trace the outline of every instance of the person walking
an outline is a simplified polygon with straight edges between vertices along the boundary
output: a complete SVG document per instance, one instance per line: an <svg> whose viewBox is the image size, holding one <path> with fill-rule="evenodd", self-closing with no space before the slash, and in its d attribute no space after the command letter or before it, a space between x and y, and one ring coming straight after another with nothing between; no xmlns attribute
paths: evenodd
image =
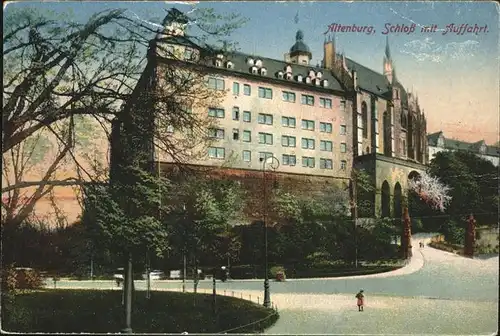
<svg viewBox="0 0 500 336"><path fill-rule="evenodd" d="M364 305L364 291L362 288L356 295L357 301L358 311L363 311Z"/></svg>

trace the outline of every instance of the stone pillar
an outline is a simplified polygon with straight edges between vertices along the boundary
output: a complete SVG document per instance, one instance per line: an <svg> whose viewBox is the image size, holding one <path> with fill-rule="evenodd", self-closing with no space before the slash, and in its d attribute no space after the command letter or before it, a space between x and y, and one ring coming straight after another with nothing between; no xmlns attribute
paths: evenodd
<svg viewBox="0 0 500 336"><path fill-rule="evenodd" d="M412 256L411 233L411 221L409 215L408 208L409 207L405 206L403 212L403 224L401 240L401 247L403 259L410 259Z"/></svg>
<svg viewBox="0 0 500 336"><path fill-rule="evenodd" d="M469 217L466 231L464 249L464 254L466 257L473 258L474 254L475 240L475 233L476 221L473 216L472 213Z"/></svg>

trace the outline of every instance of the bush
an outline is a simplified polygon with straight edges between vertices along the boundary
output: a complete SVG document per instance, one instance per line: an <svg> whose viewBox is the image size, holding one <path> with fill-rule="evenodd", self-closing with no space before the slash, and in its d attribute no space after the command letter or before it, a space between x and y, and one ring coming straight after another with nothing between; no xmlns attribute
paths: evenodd
<svg viewBox="0 0 500 336"><path fill-rule="evenodd" d="M5 288L7 292L11 292L16 290L17 286L17 279L16 272L13 266L14 265L9 265L2 270L2 288Z"/></svg>
<svg viewBox="0 0 500 336"><path fill-rule="evenodd" d="M272 279L276 279L276 277L277 273L281 272L285 273L285 268L282 266L274 266L270 268L270 275Z"/></svg>
<svg viewBox="0 0 500 336"><path fill-rule="evenodd" d="M423 231L424 227L424 226L421 219L412 219L412 230L414 233L421 232Z"/></svg>

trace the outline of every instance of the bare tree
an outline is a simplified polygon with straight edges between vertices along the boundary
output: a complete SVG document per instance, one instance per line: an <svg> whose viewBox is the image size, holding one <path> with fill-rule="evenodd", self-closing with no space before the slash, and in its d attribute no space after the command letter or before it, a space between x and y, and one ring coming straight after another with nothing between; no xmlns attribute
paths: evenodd
<svg viewBox="0 0 500 336"><path fill-rule="evenodd" d="M10 213L8 220L22 221L33 209L37 201L51 192L55 186L79 185L84 181L104 182L107 178L107 173L102 161L91 157L89 153L78 155L75 145L76 130L82 122L82 116L99 124L107 138L110 132L110 119L122 114L122 106L133 97L134 90L144 73L148 62L146 50L154 37L168 38L172 34L158 29L158 24L142 20L124 10L108 10L94 14L86 23L52 17L34 10L22 9L7 12L4 24L4 60L2 128L2 157L3 179L7 181L2 188L2 211ZM157 146L177 161L185 161L190 153L186 148L193 145L193 136L183 140L169 135L166 128L183 129L189 128L200 134L207 124L184 113L176 113L181 109L185 112L193 104L217 99L212 90L195 90L202 85L202 73L175 70L174 63L179 56L171 52L169 66L162 66L162 79L168 84L163 84L154 91ZM200 9L190 14L188 26L197 36L189 35L185 36L202 44L207 41L223 42L225 36L244 22L236 15L219 15L210 9ZM52 149L39 179L26 180L26 166L19 163L23 160L29 160L30 155L19 156L28 143L35 142L38 137L50 137ZM77 168L74 176L58 180L56 172L68 161ZM29 190L31 194L25 197L21 205L20 196Z"/></svg>

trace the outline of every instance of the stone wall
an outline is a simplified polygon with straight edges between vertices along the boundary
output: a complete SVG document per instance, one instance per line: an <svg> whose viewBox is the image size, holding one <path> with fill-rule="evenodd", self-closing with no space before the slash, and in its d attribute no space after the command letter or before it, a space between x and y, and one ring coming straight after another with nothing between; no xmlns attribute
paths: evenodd
<svg viewBox="0 0 500 336"><path fill-rule="evenodd" d="M282 173L267 171L265 175L265 182L263 171L238 169L232 168L217 168L202 166L189 166L196 172L210 178L227 179L240 182L243 189L247 192L246 205L244 211L244 215L237 224L249 224L253 221L262 220L266 194L267 204L271 196L276 190L280 190L288 192L299 197L321 197L332 188L340 188L343 190L349 186L349 180L340 178L332 177L298 174ZM172 171L173 166L167 163L163 163L161 169L167 173ZM270 209L268 209L268 216L273 217Z"/></svg>

